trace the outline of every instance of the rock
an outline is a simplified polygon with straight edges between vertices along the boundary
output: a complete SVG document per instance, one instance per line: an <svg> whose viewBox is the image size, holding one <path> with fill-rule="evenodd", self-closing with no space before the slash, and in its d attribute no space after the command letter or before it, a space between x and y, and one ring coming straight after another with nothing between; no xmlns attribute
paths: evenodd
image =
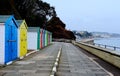
<svg viewBox="0 0 120 76"><path fill-rule="evenodd" d="M61 38L68 39L73 39L74 41L75 37L72 31L66 30L65 27L66 26L58 17L54 17L47 23L46 28L48 31L52 32L53 36L53 38L57 38L57 39Z"/></svg>

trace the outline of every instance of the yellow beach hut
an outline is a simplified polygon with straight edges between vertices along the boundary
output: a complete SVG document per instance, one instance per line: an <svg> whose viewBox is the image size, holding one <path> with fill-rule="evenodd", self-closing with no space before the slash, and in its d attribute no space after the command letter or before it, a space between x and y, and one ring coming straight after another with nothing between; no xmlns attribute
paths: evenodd
<svg viewBox="0 0 120 76"><path fill-rule="evenodd" d="M18 56L21 60L27 53L27 25L25 21L26 20L17 20L19 28L18 29Z"/></svg>

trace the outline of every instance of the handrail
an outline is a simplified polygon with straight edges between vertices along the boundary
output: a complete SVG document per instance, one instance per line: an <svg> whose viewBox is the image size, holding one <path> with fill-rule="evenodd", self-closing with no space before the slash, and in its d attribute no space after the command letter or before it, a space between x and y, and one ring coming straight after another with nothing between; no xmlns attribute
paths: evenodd
<svg viewBox="0 0 120 76"><path fill-rule="evenodd" d="M100 44L96 43L93 43L93 45L106 48L110 49L113 48L113 50L118 50L119 49L120 51L120 47L113 46Z"/></svg>

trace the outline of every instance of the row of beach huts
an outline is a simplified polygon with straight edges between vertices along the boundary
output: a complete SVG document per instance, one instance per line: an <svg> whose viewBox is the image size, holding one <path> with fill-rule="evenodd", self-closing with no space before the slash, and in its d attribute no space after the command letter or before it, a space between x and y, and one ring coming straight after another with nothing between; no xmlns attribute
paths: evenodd
<svg viewBox="0 0 120 76"><path fill-rule="evenodd" d="M51 45L52 39L52 33L46 30L42 29L41 29L38 27L27 27L27 25L25 21L26 20L16 20L14 17L14 15L0 15L0 64L4 64L5 65L9 64L15 60L19 58L23 58L27 53L33 50L38 51L43 48L49 45L50 43Z"/></svg>

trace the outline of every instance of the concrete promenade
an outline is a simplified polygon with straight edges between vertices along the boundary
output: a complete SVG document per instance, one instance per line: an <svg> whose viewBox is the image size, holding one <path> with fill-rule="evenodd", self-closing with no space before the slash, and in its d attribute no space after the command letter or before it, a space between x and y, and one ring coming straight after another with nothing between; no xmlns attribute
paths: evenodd
<svg viewBox="0 0 120 76"><path fill-rule="evenodd" d="M9 65L5 67L0 69L0 76L49 76L51 72L53 64L54 64L55 59L58 52L58 48L60 47L57 43L52 45L51 45L31 55L30 55L22 60L21 61L17 61L11 65Z"/></svg>
<svg viewBox="0 0 120 76"><path fill-rule="evenodd" d="M62 51L60 59L59 64L57 71L56 76L112 76L112 74L111 74L104 69L100 66L94 61L83 53L77 48L73 45L69 43L58 42L54 42L53 44L35 53L31 55L30 55L22 60L14 62L14 63L5 67L1 68L0 69L0 76L48 76L50 75L58 52L60 47L62 48Z"/></svg>
<svg viewBox="0 0 120 76"><path fill-rule="evenodd" d="M104 69L100 66L94 61L87 56L83 53L77 48L71 44L69 43L63 43L62 46L62 50L61 61L60 61L57 75L60 76L112 76L112 74L111 74Z"/></svg>

